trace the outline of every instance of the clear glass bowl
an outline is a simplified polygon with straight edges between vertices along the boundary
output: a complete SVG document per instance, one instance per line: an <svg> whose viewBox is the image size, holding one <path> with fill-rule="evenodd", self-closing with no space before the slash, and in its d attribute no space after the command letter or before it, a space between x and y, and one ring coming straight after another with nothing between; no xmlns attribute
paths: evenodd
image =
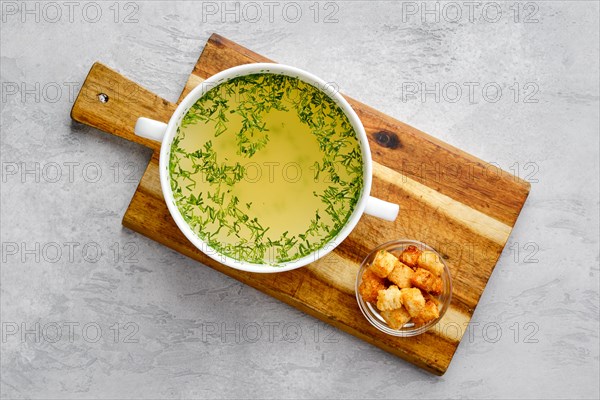
<svg viewBox="0 0 600 400"><path fill-rule="evenodd" d="M378 329L383 332L394 336L403 337L412 337L423 333L430 329L438 323L444 315L450 303L452 295L452 285L450 272L444 260L437 251L424 243L417 241L404 239L400 239L382 244L371 251L363 261L360 267L357 277L355 287L356 296L360 309L369 322ZM409 322L400 329L394 329L390 327L379 313L375 305L364 301L358 289L361 282L363 273L367 267L371 264L377 252L381 250L385 250L399 257L403 250L410 245L414 245L421 251L428 250L437 254L444 267L444 271L442 275L442 294L436 297L439 301L438 309L439 311L439 317L420 327L415 327L413 323Z"/></svg>

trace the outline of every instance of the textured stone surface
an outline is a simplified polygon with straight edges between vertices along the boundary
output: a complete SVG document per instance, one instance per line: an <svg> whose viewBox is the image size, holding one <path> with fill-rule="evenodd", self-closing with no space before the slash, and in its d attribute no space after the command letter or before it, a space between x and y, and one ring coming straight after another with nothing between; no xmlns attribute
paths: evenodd
<svg viewBox="0 0 600 400"><path fill-rule="evenodd" d="M440 15L424 14L422 2L356 2L298 2L291 6L258 2L249 5L217 2L149 2L46 3L28 2L26 15L20 2L3 2L1 32L2 126L1 238L2 398L393 398L442 397L597 398L599 394L598 301L599 259L598 228L599 189L598 4L594 2L501 2L502 14L498 21L494 3L483 2L470 15L468 5L458 2L462 16L444 3L438 3ZM338 84L343 92L496 165L513 170L532 182L532 192L478 307L468 333L445 376L436 378L359 340L332 329L306 315L121 227L120 221L150 155L148 150L70 121L70 87L80 85L93 61L100 60L169 100L175 101L206 39L214 31L278 61L300 67ZM440 98L406 95L422 84L431 89L440 84ZM493 103L498 86L503 94ZM294 24L298 7L303 15ZM458 85L463 93L456 102Z"/></svg>

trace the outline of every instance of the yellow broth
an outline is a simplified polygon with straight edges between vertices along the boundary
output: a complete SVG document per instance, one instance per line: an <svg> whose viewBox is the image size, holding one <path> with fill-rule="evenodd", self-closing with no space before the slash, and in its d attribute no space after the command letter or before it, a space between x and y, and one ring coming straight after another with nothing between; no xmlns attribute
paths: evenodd
<svg viewBox="0 0 600 400"><path fill-rule="evenodd" d="M175 202L182 216L196 234L215 250L234 259L252 263L277 265L300 258L321 248L338 234L349 218L360 196L363 184L363 169L360 145L353 127L340 107L324 92L296 78L278 74L262 73L234 78L211 89L188 110L172 143L169 167L170 180Z"/></svg>

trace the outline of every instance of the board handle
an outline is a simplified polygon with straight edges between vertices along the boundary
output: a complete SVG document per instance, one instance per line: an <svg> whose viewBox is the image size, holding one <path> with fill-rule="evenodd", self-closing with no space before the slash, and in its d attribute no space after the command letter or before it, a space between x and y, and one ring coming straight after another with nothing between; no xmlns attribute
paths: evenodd
<svg viewBox="0 0 600 400"><path fill-rule="evenodd" d="M90 70L81 88L71 111L71 118L76 121L143 145L157 151L161 147L159 142L135 135L134 128L139 117L144 116L163 122L167 122L176 109L176 104L170 102L151 92L101 63L96 62Z"/></svg>

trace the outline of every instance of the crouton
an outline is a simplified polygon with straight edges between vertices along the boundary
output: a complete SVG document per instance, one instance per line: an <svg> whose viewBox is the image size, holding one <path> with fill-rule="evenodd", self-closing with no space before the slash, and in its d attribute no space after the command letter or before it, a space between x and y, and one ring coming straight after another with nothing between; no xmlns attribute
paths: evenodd
<svg viewBox="0 0 600 400"><path fill-rule="evenodd" d="M399 288L395 285L391 285L388 289L380 290L378 293L377 304L377 308L381 311L385 311L397 309L402 306L401 292Z"/></svg>
<svg viewBox="0 0 600 400"><path fill-rule="evenodd" d="M414 317L418 315L421 312L425 305L425 301L423 296L421 292L418 288L406 288L401 290L401 301L411 316ZM379 298L378 301L379 304Z"/></svg>
<svg viewBox="0 0 600 400"><path fill-rule="evenodd" d="M413 322L417 327L422 326L439 317L439 312L438 307L436 303L432 301L427 301L421 312L418 315L413 317Z"/></svg>
<svg viewBox="0 0 600 400"><path fill-rule="evenodd" d="M412 245L410 245L401 253L400 257L400 261L412 268L416 267L417 265L418 259L421 253L421 252L416 246Z"/></svg>
<svg viewBox="0 0 600 400"><path fill-rule="evenodd" d="M401 329L406 323L410 321L411 317L407 310L403 307L392 310L385 311L381 311L380 314L392 329Z"/></svg>
<svg viewBox="0 0 600 400"><path fill-rule="evenodd" d="M418 267L424 268L432 273L437 276L441 276L444 270L444 266L437 255L437 254L431 251L423 251L419 257L417 263Z"/></svg>
<svg viewBox="0 0 600 400"><path fill-rule="evenodd" d="M378 291L386 288L385 281L381 278L372 272L370 268L367 268L363 273L361 282L359 286L359 294L363 297L364 301L374 303L377 301Z"/></svg>
<svg viewBox="0 0 600 400"><path fill-rule="evenodd" d="M411 280L413 278L414 272L410 267L400 262L399 262L388 276L388 280L395 284L400 288L408 288L412 287Z"/></svg>
<svg viewBox="0 0 600 400"><path fill-rule="evenodd" d="M372 263L371 268L373 272L381 278L385 278L391 273L394 268L399 262L397 258L392 254L384 250L380 250L376 255Z"/></svg>
<svg viewBox="0 0 600 400"><path fill-rule="evenodd" d="M414 286L434 295L440 295L442 291L442 279L434 275L426 269L421 268L417 268L414 272L411 279L411 284Z"/></svg>
<svg viewBox="0 0 600 400"><path fill-rule="evenodd" d="M435 304L439 306L440 302L437 297L434 296L423 290L421 290L423 296L426 302L431 301L435 303Z"/></svg>

